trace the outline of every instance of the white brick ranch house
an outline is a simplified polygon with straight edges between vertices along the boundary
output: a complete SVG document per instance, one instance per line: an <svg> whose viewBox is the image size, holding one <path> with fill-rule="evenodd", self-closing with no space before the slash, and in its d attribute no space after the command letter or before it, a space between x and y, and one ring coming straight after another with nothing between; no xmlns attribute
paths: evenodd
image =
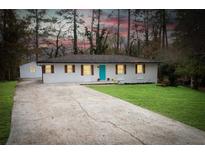
<svg viewBox="0 0 205 154"><path fill-rule="evenodd" d="M43 83L57 83L61 82L80 83L108 82L136 83L157 83L158 66L158 62L153 60L122 55L66 55L68 56L39 60L36 64L42 67L42 77Z"/></svg>

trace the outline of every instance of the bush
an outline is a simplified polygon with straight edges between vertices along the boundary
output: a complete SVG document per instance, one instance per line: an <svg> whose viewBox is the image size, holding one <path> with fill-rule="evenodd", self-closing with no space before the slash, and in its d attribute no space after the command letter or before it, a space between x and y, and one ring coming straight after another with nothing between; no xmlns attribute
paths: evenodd
<svg viewBox="0 0 205 154"><path fill-rule="evenodd" d="M175 67L174 65L166 64L161 64L159 68L159 78L161 83L165 82L164 81L164 78L167 77L169 82L166 82L166 85L173 86L177 86L177 76L175 72Z"/></svg>

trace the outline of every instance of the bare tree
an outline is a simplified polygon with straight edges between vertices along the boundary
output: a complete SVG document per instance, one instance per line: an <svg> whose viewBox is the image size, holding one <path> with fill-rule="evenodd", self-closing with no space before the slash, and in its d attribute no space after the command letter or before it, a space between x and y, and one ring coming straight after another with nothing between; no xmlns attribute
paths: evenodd
<svg viewBox="0 0 205 154"><path fill-rule="evenodd" d="M28 10L29 14L28 13L27 19L31 22L35 23L34 31L35 35L35 48L36 56L36 60L38 60L39 48L39 34L41 30L42 32L42 27L41 23L49 22L50 21L49 18L46 18L46 10L40 10L36 9L34 10Z"/></svg>
<svg viewBox="0 0 205 154"><path fill-rule="evenodd" d="M67 34L65 33L69 30L64 30L65 24L61 25L60 25L58 29L56 27L57 36L56 34L55 48L56 46L55 53L55 57L58 57L59 53L61 48L63 48L63 45L59 43L60 38L62 38Z"/></svg>
<svg viewBox="0 0 205 154"><path fill-rule="evenodd" d="M91 56L93 54L95 54L94 44L93 40L94 30L93 31L94 27L95 15L95 10L92 10L91 20L91 24L90 31L88 27L85 27L85 35L87 38L89 42L90 46L90 52Z"/></svg>
<svg viewBox="0 0 205 154"><path fill-rule="evenodd" d="M78 35L81 33L78 31L78 27L82 26L82 25L84 22L81 17L78 11L79 10L74 9L72 10L61 10L57 12L58 15L63 16L64 19L68 21L66 22L70 23L68 24L67 25L69 29L71 24L73 28L72 27L73 33L72 33L73 35L73 50L74 54L78 54Z"/></svg>

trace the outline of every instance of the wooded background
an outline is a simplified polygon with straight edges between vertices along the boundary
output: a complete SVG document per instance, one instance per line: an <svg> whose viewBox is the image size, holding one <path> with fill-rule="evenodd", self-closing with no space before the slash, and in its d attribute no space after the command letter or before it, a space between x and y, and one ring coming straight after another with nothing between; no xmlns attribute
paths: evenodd
<svg viewBox="0 0 205 154"><path fill-rule="evenodd" d="M194 88L205 86L205 10L135 10L131 9L125 10L110 10L108 14L105 10L89 10L91 15L86 22L81 10L55 10L54 15L49 14L49 10L39 10L0 10L0 80L16 80L19 76L19 65L39 58L46 57L50 58L54 57L63 56L70 53L77 54L121 54L133 56L142 57L159 60L162 62L159 68L159 81L173 86L178 84L189 85ZM116 18L116 23L109 27L104 24L102 18L112 19ZM122 35L122 22L126 21L126 35ZM66 40L71 41L70 46L66 45ZM173 25L170 33L169 29L169 25Z"/></svg>

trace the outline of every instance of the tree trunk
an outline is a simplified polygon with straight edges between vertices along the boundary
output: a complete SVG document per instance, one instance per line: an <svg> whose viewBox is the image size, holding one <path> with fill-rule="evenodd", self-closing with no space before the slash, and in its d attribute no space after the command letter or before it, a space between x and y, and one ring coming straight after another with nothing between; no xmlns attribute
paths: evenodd
<svg viewBox="0 0 205 154"><path fill-rule="evenodd" d="M198 89L199 84L198 79L199 78L195 75L196 76L192 76L191 79L191 83L190 84L191 88L196 89Z"/></svg>
<svg viewBox="0 0 205 154"><path fill-rule="evenodd" d="M148 27L149 29L148 24L149 20L148 22L148 17L149 13L148 15L148 10L145 10L145 20L144 18L145 22L144 20L145 28L145 42L146 46L148 46L149 40L149 30Z"/></svg>
<svg viewBox="0 0 205 154"><path fill-rule="evenodd" d="M94 54L93 41L93 32L94 18L94 10L92 10L92 17L91 26L91 30L90 34L91 32L90 36L91 34L90 39L90 54Z"/></svg>
<svg viewBox="0 0 205 154"><path fill-rule="evenodd" d="M11 79L11 75L10 68L8 68L8 78L9 82Z"/></svg>
<svg viewBox="0 0 205 154"><path fill-rule="evenodd" d="M167 32L166 23L165 25L165 39L166 43L165 47L168 48L168 41Z"/></svg>
<svg viewBox="0 0 205 154"><path fill-rule="evenodd" d="M165 18L164 14L164 10L162 10L162 47L164 50L165 44L165 38L164 25L165 21L164 18Z"/></svg>
<svg viewBox="0 0 205 154"><path fill-rule="evenodd" d="M74 54L78 54L77 41L77 26L76 15L76 11L78 10L74 9L73 12L74 24L74 28L73 32L74 36L74 42L73 46Z"/></svg>
<svg viewBox="0 0 205 154"><path fill-rule="evenodd" d="M192 89L194 87L193 84L194 86L193 81L194 83L193 77L191 77L190 86Z"/></svg>
<svg viewBox="0 0 205 154"><path fill-rule="evenodd" d="M38 55L39 41L39 21L38 14L38 10L37 9L35 10L36 16L35 15L36 21L36 25L35 29L36 33L35 31L36 35L36 39L35 37L36 41L35 39L36 43L35 41L36 47L36 61L38 61Z"/></svg>
<svg viewBox="0 0 205 154"><path fill-rule="evenodd" d="M117 34L117 53L119 53L119 41L120 33L119 35L120 31L120 10L118 8L118 21Z"/></svg>
<svg viewBox="0 0 205 154"><path fill-rule="evenodd" d="M57 37L56 44L56 48L55 57L59 56L58 55L59 47L58 39Z"/></svg>
<svg viewBox="0 0 205 154"><path fill-rule="evenodd" d="M57 57L59 52L59 38L61 31L61 29L60 29L57 35L56 40L56 48L55 57Z"/></svg>
<svg viewBox="0 0 205 154"><path fill-rule="evenodd" d="M140 50L141 46L140 40L138 38L137 45L137 52L138 50L137 56L141 55L140 54Z"/></svg>
<svg viewBox="0 0 205 154"><path fill-rule="evenodd" d="M97 20L98 20L97 26L96 39L96 53L94 54L100 53L100 37L99 39L100 35L100 19L101 11L99 8L98 12L98 16Z"/></svg>
<svg viewBox="0 0 205 154"><path fill-rule="evenodd" d="M161 44L162 44L162 28L160 24L160 28L159 28L159 45L161 49ZM160 17L161 18L161 17ZM161 20L161 19L160 20Z"/></svg>
<svg viewBox="0 0 205 154"><path fill-rule="evenodd" d="M103 43L102 46L102 51L104 55L105 53L105 52L107 40L109 33L107 33Z"/></svg>
<svg viewBox="0 0 205 154"><path fill-rule="evenodd" d="M7 24L6 19L7 19L6 14L6 10L3 10L3 23L2 36L2 44L4 45L5 38L6 32L5 34L6 28L6 22Z"/></svg>
<svg viewBox="0 0 205 154"><path fill-rule="evenodd" d="M167 35L166 20L166 10L162 10L161 12L162 24L161 22L162 26L161 24L162 30L162 47L163 49L168 48L168 40Z"/></svg>
<svg viewBox="0 0 205 154"><path fill-rule="evenodd" d="M131 54L130 53L130 9L128 9L128 30L127 43L127 55Z"/></svg>

